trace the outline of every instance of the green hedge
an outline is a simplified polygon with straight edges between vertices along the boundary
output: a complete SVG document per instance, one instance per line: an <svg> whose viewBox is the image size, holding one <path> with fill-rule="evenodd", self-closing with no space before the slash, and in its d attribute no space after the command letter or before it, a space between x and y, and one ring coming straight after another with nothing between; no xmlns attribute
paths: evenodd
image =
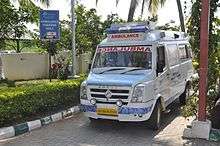
<svg viewBox="0 0 220 146"><path fill-rule="evenodd" d="M0 127L6 126L17 123L32 119L45 114L52 113L59 110L65 109L77 104L79 101L79 88L81 83L84 79L84 77L80 77L79 79L75 80L57 81L51 82L47 82L36 84L29 84L22 86L7 88L0 90Z"/></svg>

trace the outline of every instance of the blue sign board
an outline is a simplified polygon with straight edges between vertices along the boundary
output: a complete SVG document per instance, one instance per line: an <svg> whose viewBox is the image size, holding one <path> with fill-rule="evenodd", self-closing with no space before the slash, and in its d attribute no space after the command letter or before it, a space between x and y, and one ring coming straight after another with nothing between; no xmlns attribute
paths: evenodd
<svg viewBox="0 0 220 146"><path fill-rule="evenodd" d="M40 38L43 40L59 40L60 38L59 21L59 11L55 10L41 10L40 13Z"/></svg>

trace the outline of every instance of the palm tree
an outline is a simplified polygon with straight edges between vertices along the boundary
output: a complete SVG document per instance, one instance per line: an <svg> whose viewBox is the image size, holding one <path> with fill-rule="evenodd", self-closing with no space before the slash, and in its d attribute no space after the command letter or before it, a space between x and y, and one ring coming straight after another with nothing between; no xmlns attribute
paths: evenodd
<svg viewBox="0 0 220 146"><path fill-rule="evenodd" d="M50 4L50 1L52 0L16 0L20 3L31 4L33 5L34 4L33 1L38 1L47 6L51 5Z"/></svg>
<svg viewBox="0 0 220 146"><path fill-rule="evenodd" d="M149 3L148 8L148 9L154 17L156 14L159 6L161 5L161 7L163 6L166 0L131 0L130 5L128 16L128 20L126 21L130 22L133 21L134 14L137 7L140 3L142 3L141 6L141 15L143 15L144 9L146 6L147 1Z"/></svg>
<svg viewBox="0 0 220 146"><path fill-rule="evenodd" d="M148 8L148 9L152 14L154 17L157 12L159 6L164 6L164 2L165 4L166 0L131 0L130 5L128 16L128 17L127 21L129 22L133 21L135 11L139 3L140 4L141 2L141 17L143 14L144 9L146 6L147 1L149 3ZM182 6L180 0L176 0L177 5L179 13L179 17L181 26L181 31L185 32L185 27L183 14L182 10ZM118 4L119 0L116 0L116 5ZM98 1L99 0L96 0L96 5Z"/></svg>
<svg viewBox="0 0 220 146"><path fill-rule="evenodd" d="M180 0L176 0L178 9L180 22L181 30L183 32L185 32L185 26L183 13L182 8L181 1Z"/></svg>

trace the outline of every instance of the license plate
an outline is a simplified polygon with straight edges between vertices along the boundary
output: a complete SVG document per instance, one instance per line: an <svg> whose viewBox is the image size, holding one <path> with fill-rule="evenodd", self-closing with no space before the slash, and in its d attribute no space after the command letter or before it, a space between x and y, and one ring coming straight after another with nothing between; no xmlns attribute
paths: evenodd
<svg viewBox="0 0 220 146"><path fill-rule="evenodd" d="M96 111L97 114L100 115L113 116L118 116L117 110L113 108L97 108Z"/></svg>

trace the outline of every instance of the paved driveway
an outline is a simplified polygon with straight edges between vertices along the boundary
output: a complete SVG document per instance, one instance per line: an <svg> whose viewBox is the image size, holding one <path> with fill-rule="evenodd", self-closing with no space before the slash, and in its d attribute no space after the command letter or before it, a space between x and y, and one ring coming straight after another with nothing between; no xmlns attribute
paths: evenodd
<svg viewBox="0 0 220 146"><path fill-rule="evenodd" d="M153 131L148 128L144 123L124 123L105 121L101 122L101 124L91 124L87 118L81 113L75 115L70 119L51 124L45 127L15 138L0 142L0 146L124 146L122 145L131 146L146 146L151 145L155 146L162 145L176 146L180 145L209 146L215 146L220 145L220 143L212 143L202 140L183 140L181 136L187 120L180 116L179 115L179 109L177 104L174 104L172 110L169 114L164 115L162 128L158 131Z"/></svg>

